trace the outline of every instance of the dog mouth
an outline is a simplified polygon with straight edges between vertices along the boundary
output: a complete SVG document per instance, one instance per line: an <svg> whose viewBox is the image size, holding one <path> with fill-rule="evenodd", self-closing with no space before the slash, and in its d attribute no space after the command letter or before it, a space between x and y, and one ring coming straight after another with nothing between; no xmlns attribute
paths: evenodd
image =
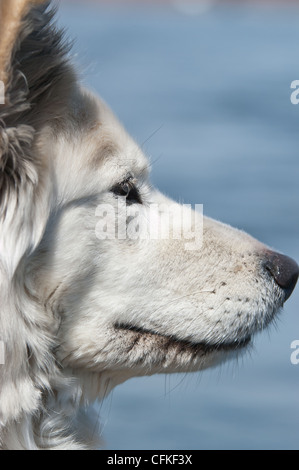
<svg viewBox="0 0 299 470"><path fill-rule="evenodd" d="M251 335L232 341L220 341L213 343L214 342L205 341L195 342L178 338L176 336L163 334L144 328L125 323L115 324L115 329L118 330L130 332L132 334L136 334L134 346L141 338L150 337L153 339L162 340L164 347L167 346L167 348L174 347L180 352L183 352L188 350L194 354L192 355L199 355L208 354L214 352L230 352L242 349L249 345L251 339Z"/></svg>

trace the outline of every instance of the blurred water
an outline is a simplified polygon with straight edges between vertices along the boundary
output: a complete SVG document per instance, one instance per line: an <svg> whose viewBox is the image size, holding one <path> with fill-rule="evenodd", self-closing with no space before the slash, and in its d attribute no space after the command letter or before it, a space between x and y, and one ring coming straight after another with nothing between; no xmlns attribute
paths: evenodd
<svg viewBox="0 0 299 470"><path fill-rule="evenodd" d="M101 94L124 123L128 130L144 148L153 161L153 182L169 195L186 203L203 203L205 214L242 228L269 245L299 260L299 156L299 107L290 103L290 83L298 78L299 10L279 7L275 9L243 6L215 7L200 15L185 15L170 7L101 7L64 2L60 11L61 22L77 40L75 47L85 83ZM232 363L217 369L186 376L162 376L134 379L117 388L97 412L101 418L107 449L299 449L299 367L290 363L290 343L299 337L298 303L299 288L286 305L277 327L263 333L256 338L254 351L246 355L239 364Z"/></svg>

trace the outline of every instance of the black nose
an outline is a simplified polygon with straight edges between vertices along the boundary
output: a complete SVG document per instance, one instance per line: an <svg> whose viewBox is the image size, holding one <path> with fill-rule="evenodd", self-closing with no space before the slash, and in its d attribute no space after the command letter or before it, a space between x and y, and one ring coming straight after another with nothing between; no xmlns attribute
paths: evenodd
<svg viewBox="0 0 299 470"><path fill-rule="evenodd" d="M293 259L289 257L272 251L268 251L266 255L266 260L265 267L270 273L273 277L276 283L284 290L285 294L285 301L289 298L293 291L297 282L299 274L299 268L297 264Z"/></svg>

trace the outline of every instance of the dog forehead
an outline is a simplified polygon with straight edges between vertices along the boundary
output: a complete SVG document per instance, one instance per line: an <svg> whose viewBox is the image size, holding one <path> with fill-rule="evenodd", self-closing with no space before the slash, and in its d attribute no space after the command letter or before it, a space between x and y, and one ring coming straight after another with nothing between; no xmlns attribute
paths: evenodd
<svg viewBox="0 0 299 470"><path fill-rule="evenodd" d="M149 167L149 163L146 157L132 137L127 132L112 111L102 99L87 92L83 94L83 105L84 112L80 111L79 114L84 116L84 121L89 124L83 127L83 145L89 147L89 151L85 155L86 160L85 163L93 172L106 167L112 167L116 173L115 177L120 177L127 174L128 172L132 172L137 175L147 173Z"/></svg>
<svg viewBox="0 0 299 470"><path fill-rule="evenodd" d="M61 198L66 200L109 189L117 183L122 181L130 174L138 178L147 178L149 170L149 162L137 144L129 135L110 109L103 100L86 91L73 94L71 105L66 117L53 127L50 126L50 132L40 136L41 143L47 155L52 155L55 162L54 169L59 194L62 194Z"/></svg>

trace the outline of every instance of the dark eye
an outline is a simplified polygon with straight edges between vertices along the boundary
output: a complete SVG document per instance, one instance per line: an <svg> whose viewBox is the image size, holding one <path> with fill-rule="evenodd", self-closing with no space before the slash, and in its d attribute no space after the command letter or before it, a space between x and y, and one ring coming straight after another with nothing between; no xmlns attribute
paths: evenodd
<svg viewBox="0 0 299 470"><path fill-rule="evenodd" d="M128 205L137 203L138 204L142 204L142 202L140 194L137 188L133 182L131 178L128 179L118 184L117 184L112 188L112 192L117 196L125 197L126 198L126 202Z"/></svg>

